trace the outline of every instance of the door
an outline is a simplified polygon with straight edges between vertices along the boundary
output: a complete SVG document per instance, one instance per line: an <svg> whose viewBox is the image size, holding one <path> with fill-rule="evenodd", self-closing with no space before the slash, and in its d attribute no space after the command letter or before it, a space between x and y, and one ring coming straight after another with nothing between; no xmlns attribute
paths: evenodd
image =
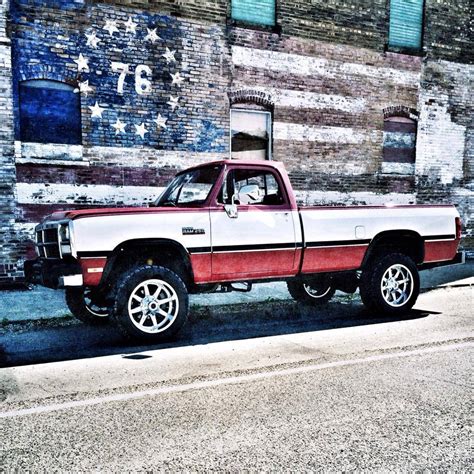
<svg viewBox="0 0 474 474"><path fill-rule="evenodd" d="M296 245L295 240L295 224L299 224L296 211L292 211L278 174L271 168L248 165L229 170L217 198L217 206L210 210L212 250L212 278L216 281L226 281L285 276L295 274L295 264ZM237 217L229 217L224 207L225 204L231 204L233 199L237 206ZM239 193L245 185L244 191L253 191L249 194Z"/></svg>

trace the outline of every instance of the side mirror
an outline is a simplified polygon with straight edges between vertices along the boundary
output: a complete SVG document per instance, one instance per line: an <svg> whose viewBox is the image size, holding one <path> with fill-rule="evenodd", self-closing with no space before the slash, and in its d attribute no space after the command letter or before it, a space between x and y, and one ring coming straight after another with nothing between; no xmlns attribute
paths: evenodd
<svg viewBox="0 0 474 474"><path fill-rule="evenodd" d="M259 186L255 184L248 185L242 186L237 195L237 198L241 204L256 204L261 202L261 198Z"/></svg>
<svg viewBox="0 0 474 474"><path fill-rule="evenodd" d="M238 216L237 205L233 203L231 204L226 204L224 207L227 214L229 218L237 218Z"/></svg>

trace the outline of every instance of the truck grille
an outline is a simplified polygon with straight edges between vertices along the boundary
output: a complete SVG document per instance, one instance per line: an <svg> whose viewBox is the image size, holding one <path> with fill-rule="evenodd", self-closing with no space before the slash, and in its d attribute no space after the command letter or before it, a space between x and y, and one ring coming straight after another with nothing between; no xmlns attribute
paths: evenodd
<svg viewBox="0 0 474 474"><path fill-rule="evenodd" d="M60 258L59 240L58 233L58 225L53 227L43 228L36 228L36 243L38 255L43 258Z"/></svg>

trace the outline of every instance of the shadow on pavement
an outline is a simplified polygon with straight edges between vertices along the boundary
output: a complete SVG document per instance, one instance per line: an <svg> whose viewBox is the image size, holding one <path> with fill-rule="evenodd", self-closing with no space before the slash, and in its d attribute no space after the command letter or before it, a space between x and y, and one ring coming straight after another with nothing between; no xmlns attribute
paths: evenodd
<svg viewBox="0 0 474 474"><path fill-rule="evenodd" d="M214 307L196 307L192 308L188 323L179 334L177 340L165 344L149 345L141 345L125 340L112 324L99 327L93 327L70 321L68 325L60 327L47 327L9 330L0 337L0 366L4 367L121 354L126 358L136 360L152 357L139 352L158 349L262 337L367 325L423 318L438 312L414 310L402 317L389 317L385 315L370 315L357 298L347 302L334 301L322 308L308 308L291 301L263 302Z"/></svg>

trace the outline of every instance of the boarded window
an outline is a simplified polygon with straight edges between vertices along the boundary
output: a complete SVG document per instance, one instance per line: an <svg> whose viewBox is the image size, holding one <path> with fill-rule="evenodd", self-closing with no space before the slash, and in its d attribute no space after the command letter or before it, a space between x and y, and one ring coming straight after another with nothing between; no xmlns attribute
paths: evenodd
<svg viewBox="0 0 474 474"><path fill-rule="evenodd" d="M387 172L406 173L410 173L414 171L414 167L416 152L416 137L417 125L415 121L406 117L394 116L385 119L384 123L383 142L383 171Z"/></svg>
<svg viewBox="0 0 474 474"><path fill-rule="evenodd" d="M231 112L231 157L235 159L240 159L261 160L270 159L271 131L271 112L233 109Z"/></svg>
<svg viewBox="0 0 474 474"><path fill-rule="evenodd" d="M232 0L232 19L249 23L270 26L275 26L275 0Z"/></svg>
<svg viewBox="0 0 474 474"><path fill-rule="evenodd" d="M20 83L19 93L20 105L20 139L24 142L69 144L81 144L81 124L80 95L73 92L75 88L61 82L45 80L33 80Z"/></svg>
<svg viewBox="0 0 474 474"><path fill-rule="evenodd" d="M389 48L418 50L421 48L422 34L423 8L423 4L424 0L390 0Z"/></svg>

